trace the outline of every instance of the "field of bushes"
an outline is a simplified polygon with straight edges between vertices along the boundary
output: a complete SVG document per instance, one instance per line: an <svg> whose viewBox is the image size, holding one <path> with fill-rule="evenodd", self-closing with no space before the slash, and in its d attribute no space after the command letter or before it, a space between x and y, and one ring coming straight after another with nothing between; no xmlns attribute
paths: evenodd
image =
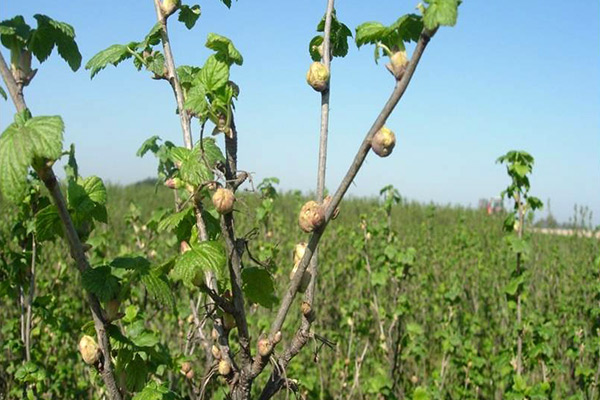
<svg viewBox="0 0 600 400"><path fill-rule="evenodd" d="M297 392L281 391L276 398L337 399L551 399L591 400L600 398L600 243L594 238L532 234L523 264L522 325L516 323L513 277L515 258L506 242L502 215L489 216L481 210L407 202L391 187L378 198L344 200L339 217L333 221L320 244L313 341L290 364L285 373L296 385ZM21 245L13 240L15 230L29 229L19 224L21 217L8 205L0 205L0 249L4 249L0 262L0 399L28 398L51 399L102 398L103 384L97 372L82 361L76 345L84 333L93 331L82 285L63 241L50 242L41 249L31 248L19 256ZM200 291L169 280L171 296L164 300L151 294L136 271L111 265L114 274L133 283L129 290L120 294L122 318L112 324L111 339L116 352L130 352L127 368L117 365L119 384L134 394L150 379L163 384L182 398L226 398L222 379L210 375L211 366L206 364L203 340L211 334L204 311L207 300ZM88 241L91 266L107 265L117 257L142 255L151 261L151 268L169 268L169 260L180 253L180 245L175 233L159 230L164 209L173 208L173 191L147 183L108 187L108 224L99 224ZM248 243L243 268L264 265L274 279L276 297L281 297L291 270L294 245L308 238L297 226L297 215L306 198L300 193L275 193L278 185L273 180L260 187L262 191L244 193L236 204L237 231ZM257 304L247 305L250 333L254 339L268 329L274 311ZM31 361L26 362L22 337L23 300L32 292ZM282 333L284 344L292 338L301 315L298 298ZM516 375L516 339L519 331L523 339L523 374ZM31 252L38 251L34 279L28 274ZM186 360L192 362L192 377L179 370ZM267 378L264 373L254 387L257 392ZM198 304L199 314L192 313L190 304ZM269 299L276 310L277 299Z"/></svg>

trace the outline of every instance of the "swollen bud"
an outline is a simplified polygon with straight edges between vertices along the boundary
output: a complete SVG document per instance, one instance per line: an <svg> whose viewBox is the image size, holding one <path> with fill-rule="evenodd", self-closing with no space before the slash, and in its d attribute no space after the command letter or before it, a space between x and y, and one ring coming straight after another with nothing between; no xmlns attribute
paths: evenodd
<svg viewBox="0 0 600 400"><path fill-rule="evenodd" d="M185 184L180 178L174 177L173 178L169 178L165 180L165 186L171 189L179 189L185 186Z"/></svg>
<svg viewBox="0 0 600 400"><path fill-rule="evenodd" d="M304 316L307 317L309 316L312 310L310 303L303 301L301 305L301 311Z"/></svg>
<svg viewBox="0 0 600 400"><path fill-rule="evenodd" d="M221 350L215 345L213 345L211 349L211 352L214 358L216 359L220 359L221 357Z"/></svg>
<svg viewBox="0 0 600 400"><path fill-rule="evenodd" d="M192 369L192 365L191 362L187 361L184 361L181 366L181 370L183 373L187 373Z"/></svg>
<svg viewBox="0 0 600 400"><path fill-rule="evenodd" d="M310 67L307 73L306 78L308 84L315 90L319 92L323 91L328 88L330 75L328 68L323 64L319 62L313 62Z"/></svg>
<svg viewBox="0 0 600 400"><path fill-rule="evenodd" d="M390 58L390 62L386 66L389 71L394 75L396 79L400 80L404 73L409 62L405 51L398 51L393 54Z"/></svg>
<svg viewBox="0 0 600 400"><path fill-rule="evenodd" d="M217 211L221 214L227 214L232 212L235 200L234 192L229 189L224 188L220 188L215 191L212 197L212 201Z"/></svg>
<svg viewBox="0 0 600 400"><path fill-rule="evenodd" d="M179 5L179 0L164 0L160 6L162 13L165 17L167 17L171 15L178 9Z"/></svg>
<svg viewBox="0 0 600 400"><path fill-rule="evenodd" d="M91 365L95 364L99 361L100 351L98 346L93 337L88 335L84 335L81 339L79 343L79 350L81 355L83 359L86 364Z"/></svg>
<svg viewBox="0 0 600 400"><path fill-rule="evenodd" d="M281 341L282 337L282 335L281 331L277 331L273 337L273 344L277 344Z"/></svg>
<svg viewBox="0 0 600 400"><path fill-rule="evenodd" d="M300 212L299 219L299 225L301 229L305 232L309 233L317 229L322 226L325 220L323 211L320 205L314 201L309 201L304 204Z"/></svg>
<svg viewBox="0 0 600 400"><path fill-rule="evenodd" d="M218 371L220 375L225 376L229 375L231 372L231 365L229 361L225 360L221 360L218 365Z"/></svg>
<svg viewBox="0 0 600 400"><path fill-rule="evenodd" d="M257 348L258 346L258 352L261 357L266 357L270 355L272 351L273 347L270 341L266 338L263 338L258 341Z"/></svg>
<svg viewBox="0 0 600 400"><path fill-rule="evenodd" d="M307 246L307 242L301 242L296 245L294 251L294 266L290 274L290 279L293 279L294 275L295 275L298 268L299 264L305 253ZM304 293L309 285L311 279L311 275L308 270L305 270L301 280L301 282L297 292Z"/></svg>
<svg viewBox="0 0 600 400"><path fill-rule="evenodd" d="M371 141L371 146L374 152L381 157L385 157L389 156L392 152L396 143L396 139L394 133L386 127L382 127L378 132L376 132Z"/></svg>

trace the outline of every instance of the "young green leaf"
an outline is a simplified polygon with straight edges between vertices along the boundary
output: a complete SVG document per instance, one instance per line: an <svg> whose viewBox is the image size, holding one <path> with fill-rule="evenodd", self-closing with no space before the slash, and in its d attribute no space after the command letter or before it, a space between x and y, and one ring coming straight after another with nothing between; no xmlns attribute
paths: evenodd
<svg viewBox="0 0 600 400"><path fill-rule="evenodd" d="M223 275L226 263L226 257L221 242L217 241L205 241L193 245L190 250L180 255L176 260L171 275L174 280L180 280L189 286L196 284L198 279L202 277L204 272L209 270L215 272L219 277Z"/></svg>
<svg viewBox="0 0 600 400"><path fill-rule="evenodd" d="M0 96L4 98L4 100L7 100L7 95L3 88L0 85Z"/></svg>
<svg viewBox="0 0 600 400"><path fill-rule="evenodd" d="M200 6L196 4L192 6L185 5L181 5L178 18L179 21L184 23L187 29L192 29L200 16L201 12Z"/></svg>
<svg viewBox="0 0 600 400"><path fill-rule="evenodd" d="M262 268L254 267L247 267L242 270L243 291L250 302L259 304L267 308L271 308L279 301L275 295L274 281L268 271Z"/></svg>
<svg viewBox="0 0 600 400"><path fill-rule="evenodd" d="M0 137L0 190L8 200L18 202L24 194L28 167L33 163L34 159L41 159L56 160L61 156L64 125L62 119L57 116L42 116L25 120L16 117L16 122L8 126Z"/></svg>
<svg viewBox="0 0 600 400"><path fill-rule="evenodd" d="M85 66L85 69L91 71L91 79L100 71L110 64L116 66L121 62L133 56L129 50L129 49L133 50L138 47L138 43L132 43L128 45L115 44L100 52L95 55L89 60Z"/></svg>
<svg viewBox="0 0 600 400"><path fill-rule="evenodd" d="M82 57L75 41L75 33L72 26L63 22L56 21L44 15L37 14L33 16L37 21L37 28L32 32L28 42L28 47L31 51L41 63L47 59L56 45L59 54L69 65L74 72L81 66Z"/></svg>
<svg viewBox="0 0 600 400"><path fill-rule="evenodd" d="M63 229L57 209L55 205L49 205L38 212L35 217L35 225L37 240L42 241L52 240L55 236L62 235Z"/></svg>
<svg viewBox="0 0 600 400"><path fill-rule="evenodd" d="M439 25L448 26L454 26L457 20L459 0L425 0L429 4L425 11L423 18L425 27L430 30L436 29Z"/></svg>
<svg viewBox="0 0 600 400"><path fill-rule="evenodd" d="M205 46L210 49L215 51L217 53L215 55L216 59L225 63L230 66L234 63L238 65L243 65L243 58L241 54L235 47L230 39L224 36L214 33L209 33Z"/></svg>
<svg viewBox="0 0 600 400"><path fill-rule="evenodd" d="M96 295L100 301L108 301L116 297L120 289L120 286L118 278L111 274L111 268L108 266L101 266L94 268L89 268L82 273L82 286L88 291Z"/></svg>
<svg viewBox="0 0 600 400"><path fill-rule="evenodd" d="M229 79L229 66L223 61L218 60L216 56L214 55L208 58L203 67L198 77L198 82L204 87L207 92L212 92L224 86Z"/></svg>

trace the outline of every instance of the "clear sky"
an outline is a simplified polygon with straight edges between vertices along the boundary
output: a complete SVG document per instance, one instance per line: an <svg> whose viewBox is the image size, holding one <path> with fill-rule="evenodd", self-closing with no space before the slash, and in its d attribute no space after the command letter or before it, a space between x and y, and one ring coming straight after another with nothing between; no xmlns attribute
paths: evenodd
<svg viewBox="0 0 600 400"><path fill-rule="evenodd" d="M495 196L509 183L503 167L494 163L496 158L510 149L524 149L536 157L531 191L545 202L550 197L553 214L561 221L567 221L576 203L592 208L596 225L600 222L600 4L597 0L463 1L456 28L442 28L429 45L406 94L387 123L399 138L394 154L383 160L370 154L349 192L354 195L374 196L383 185L392 184L411 200L477 205L478 198ZM326 1L239 0L230 11L217 0L202 1L202 16L191 32L178 23L170 23L176 63L202 65L209 52L204 46L207 33L215 32L231 38L244 57L243 67L233 66L232 77L241 87L236 120L240 137L239 168L255 173L255 182L270 176L280 177L282 189L313 190L316 179L320 98L304 81L309 63L308 44L325 9ZM156 165L154 158L137 159L135 152L144 139L155 134L179 144L183 143L170 87L163 81L151 80L148 72L137 72L128 60L117 68L109 67L92 80L83 68L74 74L55 53L26 90L26 99L34 115L62 115L66 125L65 146L74 141L82 175L98 175L110 182L129 183L155 175ZM347 169L360 142L392 90L394 81L382 65L374 65L372 47L357 48L352 43L348 57L334 60L332 67L330 135L327 186L333 191ZM4 0L0 9L0 20L20 14L34 27L33 13L43 13L74 26L84 65L95 53L113 44L142 39L156 21L152 1L80 1ZM336 1L338 17L352 29L364 21L378 21L388 24L404 13L413 12L415 1L349 1ZM13 105L0 99L0 130L12 122Z"/></svg>

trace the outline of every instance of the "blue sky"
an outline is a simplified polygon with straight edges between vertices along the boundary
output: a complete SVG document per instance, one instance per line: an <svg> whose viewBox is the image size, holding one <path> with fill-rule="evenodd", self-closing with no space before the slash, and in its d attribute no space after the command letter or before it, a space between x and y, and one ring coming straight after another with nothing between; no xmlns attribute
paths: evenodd
<svg viewBox="0 0 600 400"><path fill-rule="evenodd" d="M565 222L573 213L574 203L592 208L596 225L600 220L600 4L596 1L463 1L456 28L442 28L429 45L410 86L387 125L396 132L398 142L393 155L383 160L370 154L349 193L359 196L376 195L382 186L392 183L409 199L476 206L478 199L497 195L509 182L504 170L494 159L512 148L529 151L536 159L531 191L545 202L550 198L554 216ZM266 1L238 0L229 11L217 0L201 2L202 16L192 32L173 20L170 31L177 64L202 65L209 52L203 46L209 31L230 37L244 56L244 66L233 68L232 77L241 87L236 119L240 135L239 168L255 173L255 182L270 176L280 177L282 189L313 190L316 179L320 98L304 81L309 63L308 44L325 9L325 1ZM83 68L74 74L56 54L43 65L25 94L33 115L62 115L66 125L65 144L75 142L82 174L96 174L110 182L129 183L155 175L156 162L150 157L141 160L134 154L145 138L155 134L180 144L182 139L171 90L167 83L151 80L147 72L137 72L129 61L102 71L93 81ZM351 48L348 56L332 64L330 132L327 185L333 191L351 162L357 148L393 88L393 79L383 66L374 64L371 47ZM33 13L43 13L74 26L84 61L111 44L142 39L156 21L152 1L28 1L6 0L0 10L0 20L21 14L34 26ZM366 20L388 24L415 7L414 1L350 1L336 1L338 17L352 29ZM0 100L0 130L12 122L13 104Z"/></svg>

